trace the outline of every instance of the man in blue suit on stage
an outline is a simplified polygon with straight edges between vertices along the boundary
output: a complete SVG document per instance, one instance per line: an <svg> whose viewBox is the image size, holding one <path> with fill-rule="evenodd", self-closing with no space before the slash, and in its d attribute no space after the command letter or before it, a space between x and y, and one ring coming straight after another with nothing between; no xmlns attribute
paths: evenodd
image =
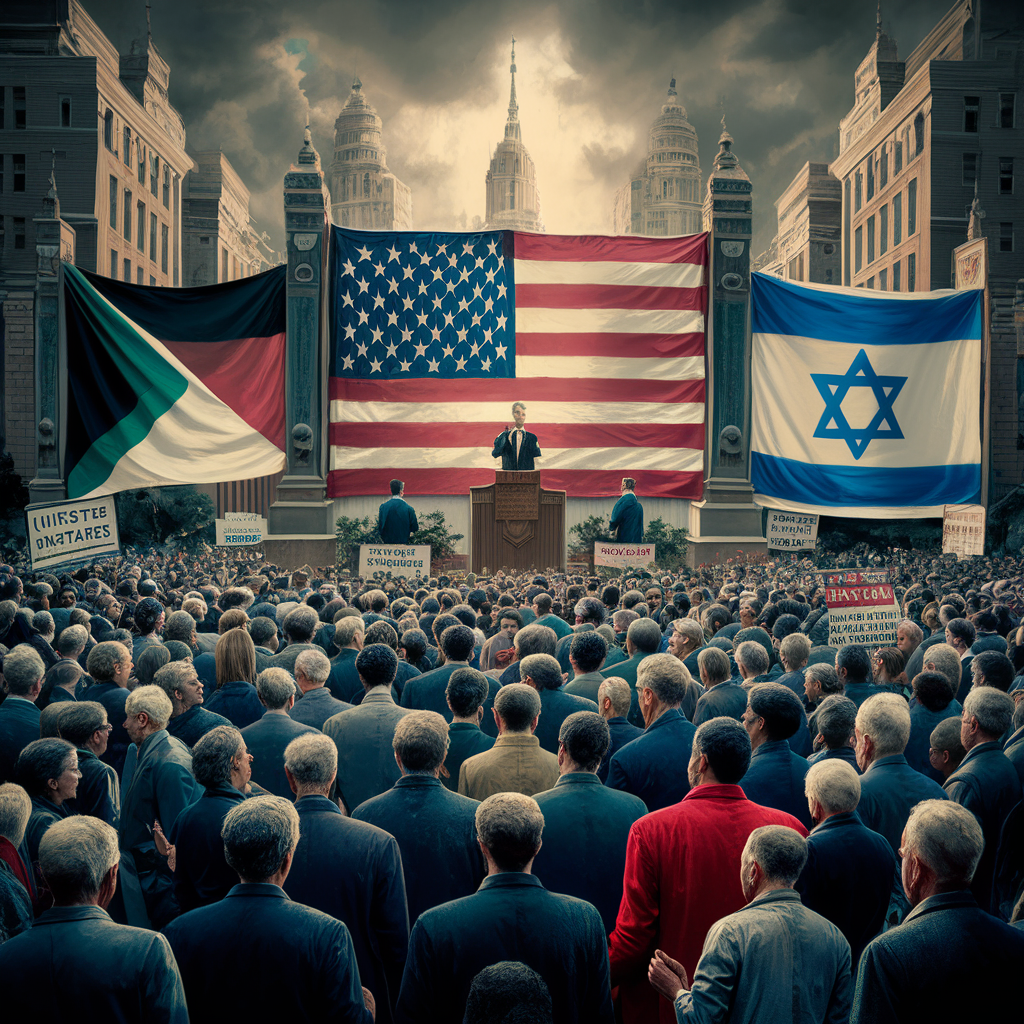
<svg viewBox="0 0 1024 1024"><path fill-rule="evenodd" d="M505 429L495 440L492 457L502 459L502 470L511 471L534 471L534 460L542 456L536 435L525 430L526 406L521 402L516 402L511 409L516 424Z"/></svg>
<svg viewBox="0 0 1024 1024"><path fill-rule="evenodd" d="M402 481L396 479L390 481L391 498L379 507L379 530L383 543L405 545L409 544L411 534L418 531L418 524L414 509L403 499L404 485Z"/></svg>

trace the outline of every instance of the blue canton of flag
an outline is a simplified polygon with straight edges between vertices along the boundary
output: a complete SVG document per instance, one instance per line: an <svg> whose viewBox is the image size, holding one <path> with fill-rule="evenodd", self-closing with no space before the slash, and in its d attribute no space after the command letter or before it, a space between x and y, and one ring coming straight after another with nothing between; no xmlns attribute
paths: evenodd
<svg viewBox="0 0 1024 1024"><path fill-rule="evenodd" d="M428 378L437 379L515 377L514 285L505 260L503 231L475 234L419 233L380 233L333 229L332 265L334 277L330 376L368 379Z"/></svg>

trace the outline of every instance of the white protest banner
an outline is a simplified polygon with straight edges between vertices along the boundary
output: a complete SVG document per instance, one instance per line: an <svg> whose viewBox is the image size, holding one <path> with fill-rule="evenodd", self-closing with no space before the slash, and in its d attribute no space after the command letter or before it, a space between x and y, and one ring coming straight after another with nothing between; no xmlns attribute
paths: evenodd
<svg viewBox="0 0 1024 1024"><path fill-rule="evenodd" d="M766 546L770 549L795 551L813 549L816 542L819 518L817 514L802 514L769 509L767 513L766 536Z"/></svg>
<svg viewBox="0 0 1024 1024"><path fill-rule="evenodd" d="M963 505L945 505L943 519L942 550L943 554L954 553L961 559L984 554L986 523L986 511L983 505L965 504Z"/></svg>
<svg viewBox="0 0 1024 1024"><path fill-rule="evenodd" d="M371 576L377 572L389 572L395 576L430 576L430 555L431 549L429 545L381 545L360 545L359 564L358 573L364 577Z"/></svg>
<svg viewBox="0 0 1024 1024"><path fill-rule="evenodd" d="M226 513L225 518L216 520L216 546L249 546L261 544L267 531L267 521L253 513ZM241 519L228 518L235 516L251 516L251 518Z"/></svg>
<svg viewBox="0 0 1024 1024"><path fill-rule="evenodd" d="M896 646L896 627L901 617L889 576L888 570L869 570L851 569L819 571L825 590L825 599L829 615L829 646L838 647L849 642L873 646Z"/></svg>
<svg viewBox="0 0 1024 1024"><path fill-rule="evenodd" d="M594 564L624 568L628 567L653 564L655 560L655 544L635 544L594 542Z"/></svg>
<svg viewBox="0 0 1024 1024"><path fill-rule="evenodd" d="M32 571L51 568L62 564L111 557L121 553L114 495L96 498L27 506L25 512Z"/></svg>

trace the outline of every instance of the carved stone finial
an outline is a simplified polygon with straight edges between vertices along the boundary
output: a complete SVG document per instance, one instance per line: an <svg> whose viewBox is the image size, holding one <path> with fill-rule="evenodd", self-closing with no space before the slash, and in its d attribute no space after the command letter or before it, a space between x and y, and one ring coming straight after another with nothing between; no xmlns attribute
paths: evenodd
<svg viewBox="0 0 1024 1024"><path fill-rule="evenodd" d="M304 137L303 145L299 152L297 164L319 166L319 155L313 145L310 125L306 124L304 131Z"/></svg>
<svg viewBox="0 0 1024 1024"><path fill-rule="evenodd" d="M293 457L297 465L305 466L309 464L313 446L313 432L311 427L304 423L296 423L292 429Z"/></svg>

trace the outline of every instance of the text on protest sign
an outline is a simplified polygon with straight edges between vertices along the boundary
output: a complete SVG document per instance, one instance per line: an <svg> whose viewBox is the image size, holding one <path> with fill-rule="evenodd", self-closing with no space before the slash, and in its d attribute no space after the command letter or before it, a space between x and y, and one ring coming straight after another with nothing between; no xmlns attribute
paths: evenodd
<svg viewBox="0 0 1024 1024"><path fill-rule="evenodd" d="M784 550L798 550L813 549L816 543L819 517L815 514L804 514L772 510L767 511L766 545L769 549Z"/></svg>
<svg viewBox="0 0 1024 1024"><path fill-rule="evenodd" d="M835 648L847 643L857 643L874 646L896 646L896 627L901 618L899 609L887 570L828 570L819 572L825 591L825 599L829 615L829 645Z"/></svg>
<svg viewBox="0 0 1024 1024"><path fill-rule="evenodd" d="M267 531L267 521L253 513L226 513L224 519L216 519L216 546L249 546L261 544Z"/></svg>
<svg viewBox="0 0 1024 1024"><path fill-rule="evenodd" d="M594 564L617 567L624 567L653 564L655 560L655 544L627 544L595 542L594 551Z"/></svg>
<svg viewBox="0 0 1024 1024"><path fill-rule="evenodd" d="M106 558L120 553L120 545L114 495L97 498L30 506L25 510L32 571L36 571L72 562L80 562L98 558Z"/></svg>
<svg viewBox="0 0 1024 1024"><path fill-rule="evenodd" d="M944 505L942 545L943 554L955 554L961 559L984 554L986 523L986 511L983 505L966 504L966 505Z"/></svg>
<svg viewBox="0 0 1024 1024"><path fill-rule="evenodd" d="M430 576L430 545L360 545L359 564L359 575L370 576L377 572L389 572L396 576Z"/></svg>

